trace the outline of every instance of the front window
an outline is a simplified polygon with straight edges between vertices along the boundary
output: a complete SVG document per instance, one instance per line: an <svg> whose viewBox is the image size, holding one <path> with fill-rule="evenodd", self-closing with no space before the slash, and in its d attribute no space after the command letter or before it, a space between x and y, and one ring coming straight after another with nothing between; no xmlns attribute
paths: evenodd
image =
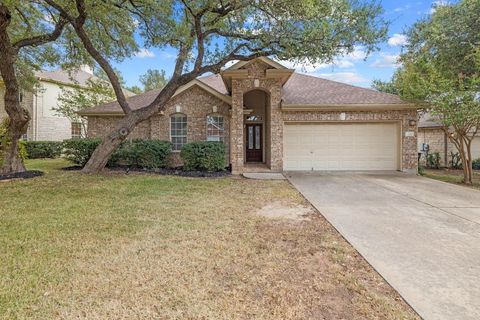
<svg viewBox="0 0 480 320"><path fill-rule="evenodd" d="M73 122L72 124L71 122L71 138L74 139L78 139L82 137L82 127L81 123L77 122Z"/></svg>
<svg viewBox="0 0 480 320"><path fill-rule="evenodd" d="M171 116L170 120L171 122L171 131L170 133L174 151L178 151L182 149L183 145L187 144L187 119L186 115L180 114L176 114Z"/></svg>
<svg viewBox="0 0 480 320"><path fill-rule="evenodd" d="M224 142L224 119L222 116L218 116L212 115L214 116L207 116L207 141L211 141Z"/></svg>

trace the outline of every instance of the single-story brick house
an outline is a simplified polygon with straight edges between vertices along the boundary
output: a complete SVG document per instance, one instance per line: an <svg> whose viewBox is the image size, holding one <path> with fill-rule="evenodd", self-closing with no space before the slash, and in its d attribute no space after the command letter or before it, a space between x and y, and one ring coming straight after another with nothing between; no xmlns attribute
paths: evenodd
<svg viewBox="0 0 480 320"><path fill-rule="evenodd" d="M429 113L425 113L420 118L418 126L418 147L422 152L428 145L428 150L429 154L438 152L440 155L440 165L444 167L450 166L452 159L451 155L459 152L458 151L445 132L442 128L442 124L436 121ZM473 139L471 149L473 159L480 159L480 134ZM425 157L420 158L423 165L426 161Z"/></svg>
<svg viewBox="0 0 480 320"><path fill-rule="evenodd" d="M414 106L403 101L397 96L297 73L268 58L260 58L249 62L239 62L218 74L199 78L180 88L168 104L165 111L140 124L131 134L129 138L159 139L172 141L176 153L185 143L197 140L224 141L226 147L226 156L235 174L253 170L279 171L310 170L398 170L406 172L416 172L418 155L417 144L417 110ZM82 111L80 115L88 117L88 137L101 137L114 128L116 121L124 115L116 101ZM129 98L131 108L140 108L152 101L159 91L154 90ZM178 153L174 161L179 162Z"/></svg>

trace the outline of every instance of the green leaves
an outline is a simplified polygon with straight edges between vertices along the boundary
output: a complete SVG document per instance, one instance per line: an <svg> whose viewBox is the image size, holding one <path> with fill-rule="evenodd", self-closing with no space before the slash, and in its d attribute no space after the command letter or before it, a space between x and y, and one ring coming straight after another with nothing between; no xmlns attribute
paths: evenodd
<svg viewBox="0 0 480 320"><path fill-rule="evenodd" d="M146 74L140 76L140 81L145 89L142 90L147 91L162 88L168 83L168 80L164 70L160 70L148 69L146 73Z"/></svg>

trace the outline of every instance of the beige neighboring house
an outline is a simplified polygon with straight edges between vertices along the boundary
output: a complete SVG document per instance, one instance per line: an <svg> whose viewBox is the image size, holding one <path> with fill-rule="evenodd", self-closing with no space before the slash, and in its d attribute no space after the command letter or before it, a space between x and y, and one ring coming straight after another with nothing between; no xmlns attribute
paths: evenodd
<svg viewBox="0 0 480 320"><path fill-rule="evenodd" d="M20 100L24 107L30 112L31 118L25 139L33 141L59 141L72 138L80 137L82 133L82 127L80 123L73 123L65 117L57 115L53 108L56 107L59 95L62 91L62 87L71 88L85 87L89 79L99 79L93 75L93 70L87 66L83 66L78 70L70 73L64 70L44 71L36 73L39 81L39 87L35 92L25 91L21 92ZM4 86L0 79L0 121L7 116L4 106ZM127 96L133 95L133 93L126 91Z"/></svg>
<svg viewBox="0 0 480 320"><path fill-rule="evenodd" d="M222 141L226 144L226 156L234 174L251 171L342 170L397 170L414 173L417 169L417 111L415 106L403 101L397 96L297 73L268 58L261 58L248 62L240 62L217 74L196 79L179 89L168 103L165 110L142 123L131 133L130 138L170 140L174 146L174 165L181 164L178 153L185 143L199 140ZM79 114L88 117L88 137L102 137L116 127L116 123L124 115L118 103L114 102L84 110ZM151 103L160 91L154 90L129 98L129 103L134 110Z"/></svg>
<svg viewBox="0 0 480 320"><path fill-rule="evenodd" d="M441 123L435 121L432 116L427 113L420 117L418 132L418 150L423 153L421 162L425 164L425 154L424 150L426 145L428 145L428 152L431 153L438 152L440 155L440 165L444 167L450 166L452 158L451 153L456 153L458 152L456 148L442 128ZM480 133L472 142L472 158L476 159L480 158Z"/></svg>

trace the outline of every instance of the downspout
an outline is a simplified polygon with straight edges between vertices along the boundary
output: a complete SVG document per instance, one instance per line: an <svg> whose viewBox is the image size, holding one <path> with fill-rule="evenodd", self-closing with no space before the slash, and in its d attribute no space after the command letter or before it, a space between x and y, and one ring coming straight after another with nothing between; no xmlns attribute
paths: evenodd
<svg viewBox="0 0 480 320"><path fill-rule="evenodd" d="M38 124L37 122L38 118L37 113L38 97L36 92L34 92L34 101L32 110L33 112L33 141L37 141Z"/></svg>
<svg viewBox="0 0 480 320"><path fill-rule="evenodd" d="M444 130L444 161L445 167L448 167L448 153L447 155L448 149L448 137L446 132Z"/></svg>

